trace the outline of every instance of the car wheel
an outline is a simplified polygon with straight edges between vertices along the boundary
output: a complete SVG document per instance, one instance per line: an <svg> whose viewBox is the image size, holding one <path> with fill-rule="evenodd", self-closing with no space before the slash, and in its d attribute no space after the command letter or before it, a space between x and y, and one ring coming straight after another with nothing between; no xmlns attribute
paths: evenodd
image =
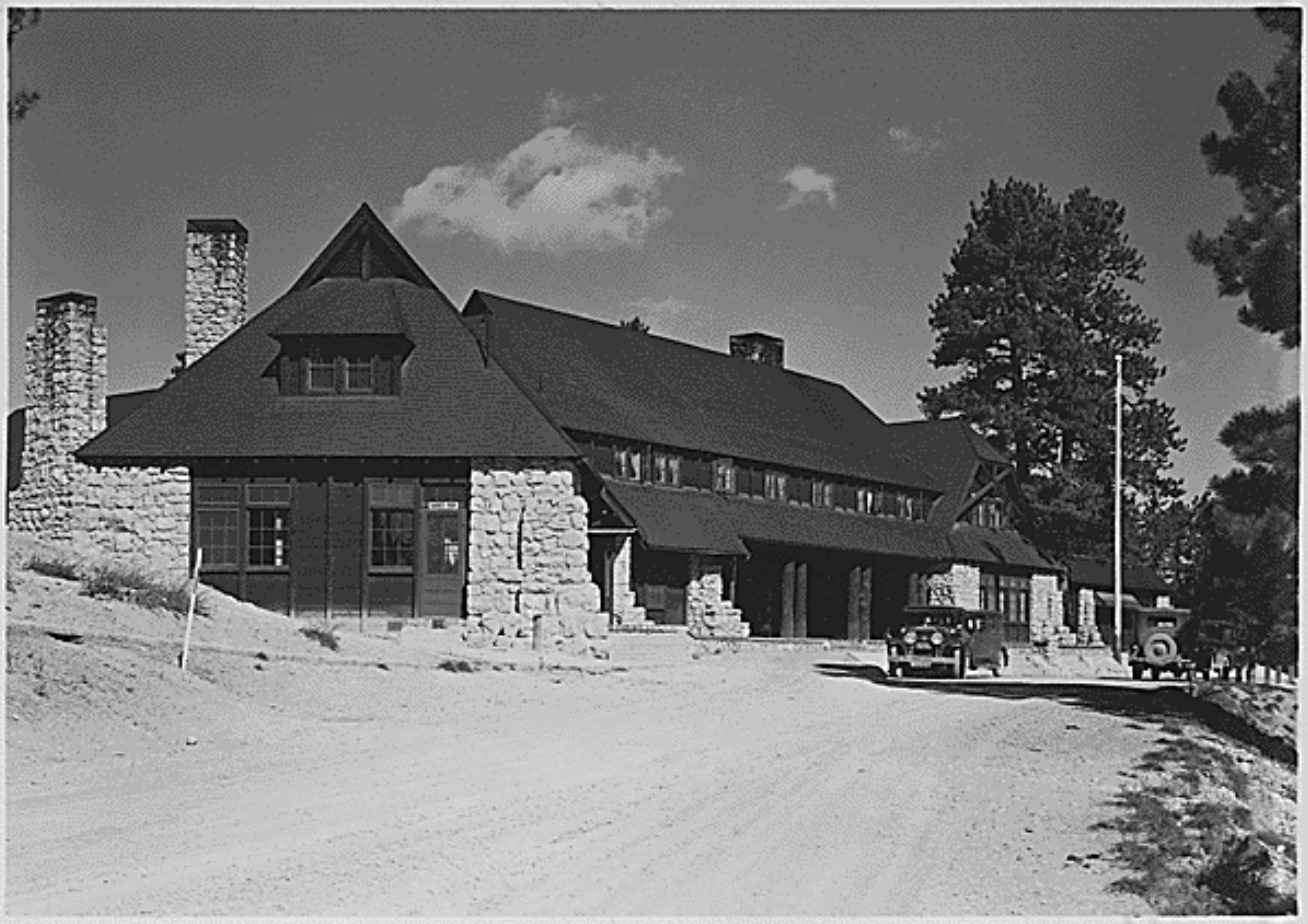
<svg viewBox="0 0 1308 924"><path fill-rule="evenodd" d="M1159 668L1155 667L1150 667L1150 677L1152 681L1156 681L1160 680L1161 676L1161 672Z"/></svg>
<svg viewBox="0 0 1308 924"><path fill-rule="evenodd" d="M1139 663L1131 664L1132 678L1137 681L1142 680L1144 673L1144 669Z"/></svg>

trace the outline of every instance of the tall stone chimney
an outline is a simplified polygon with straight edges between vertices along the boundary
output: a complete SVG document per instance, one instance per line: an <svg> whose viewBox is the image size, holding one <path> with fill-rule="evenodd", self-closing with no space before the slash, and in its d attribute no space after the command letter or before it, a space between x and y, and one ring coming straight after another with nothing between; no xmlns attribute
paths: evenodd
<svg viewBox="0 0 1308 924"><path fill-rule="evenodd" d="M779 368L784 368L784 339L759 332L753 333L731 335L729 339L730 355Z"/></svg>
<svg viewBox="0 0 1308 924"><path fill-rule="evenodd" d="M51 527L56 533L65 524L74 505L69 487L72 469L76 468L70 453L106 427L107 337L105 329L97 320L97 297L83 293L68 292L36 300L35 325L26 334L24 436L22 455L23 483L10 501L10 518L21 528Z"/></svg>
<svg viewBox="0 0 1308 924"><path fill-rule="evenodd" d="M186 226L186 362L189 366L241 326L245 322L248 298L247 271L248 230L236 219L189 219Z"/></svg>

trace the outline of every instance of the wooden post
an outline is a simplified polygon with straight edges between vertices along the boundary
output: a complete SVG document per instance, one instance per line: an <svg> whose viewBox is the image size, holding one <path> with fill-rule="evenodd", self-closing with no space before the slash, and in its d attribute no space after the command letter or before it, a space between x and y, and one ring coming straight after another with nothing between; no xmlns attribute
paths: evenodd
<svg viewBox="0 0 1308 924"><path fill-rule="evenodd" d="M191 582L191 589L183 647L180 660L180 668L185 673L189 656L189 646L193 623L193 619L198 589L199 576L203 552L202 548L197 548L196 560Z"/></svg>
<svg viewBox="0 0 1308 924"><path fill-rule="evenodd" d="M872 635L871 613L872 609L873 587L873 569L869 564L861 567L859 605L860 637L865 640L871 639Z"/></svg>
<svg viewBox="0 0 1308 924"><path fill-rule="evenodd" d="M794 561L787 561L783 567L782 578L781 605L781 638L793 638L795 634L795 591L796 565Z"/></svg>
<svg viewBox="0 0 1308 924"><path fill-rule="evenodd" d="M861 639L860 630L859 606L861 578L861 569L855 565L849 572L847 587L847 639L852 640Z"/></svg>
<svg viewBox="0 0 1308 924"><path fill-rule="evenodd" d="M796 569L794 620L794 628L795 636L799 638L807 638L807 604L808 600L807 587L808 564L804 561L800 561Z"/></svg>

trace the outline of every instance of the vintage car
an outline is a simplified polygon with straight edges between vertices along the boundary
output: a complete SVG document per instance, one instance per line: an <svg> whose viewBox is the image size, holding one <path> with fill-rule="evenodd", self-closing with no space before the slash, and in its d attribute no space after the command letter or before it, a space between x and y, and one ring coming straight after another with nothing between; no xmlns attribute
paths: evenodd
<svg viewBox="0 0 1308 924"><path fill-rule="evenodd" d="M1003 640L1003 613L948 606L909 606L903 610L899 628L891 631L887 637L888 669L890 676L901 676L910 671L944 672L953 677L964 677L968 669L989 668L996 677L1008 659Z"/></svg>
<svg viewBox="0 0 1308 924"><path fill-rule="evenodd" d="M1168 608L1146 607L1133 612L1133 619L1124 619L1123 637L1133 678L1142 679L1146 670L1155 681L1165 672L1179 678L1191 676L1196 666L1194 656L1198 647L1197 624L1193 624L1189 610Z"/></svg>

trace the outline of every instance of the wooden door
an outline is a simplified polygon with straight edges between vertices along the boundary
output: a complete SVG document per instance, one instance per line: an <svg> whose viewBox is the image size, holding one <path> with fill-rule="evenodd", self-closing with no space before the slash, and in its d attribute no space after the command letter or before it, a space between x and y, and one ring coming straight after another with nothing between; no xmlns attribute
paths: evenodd
<svg viewBox="0 0 1308 924"><path fill-rule="evenodd" d="M423 508L420 512L421 526L420 560L419 564L420 614L423 619L454 620L462 617L467 545L466 512L461 489L454 486L425 486L423 490Z"/></svg>

